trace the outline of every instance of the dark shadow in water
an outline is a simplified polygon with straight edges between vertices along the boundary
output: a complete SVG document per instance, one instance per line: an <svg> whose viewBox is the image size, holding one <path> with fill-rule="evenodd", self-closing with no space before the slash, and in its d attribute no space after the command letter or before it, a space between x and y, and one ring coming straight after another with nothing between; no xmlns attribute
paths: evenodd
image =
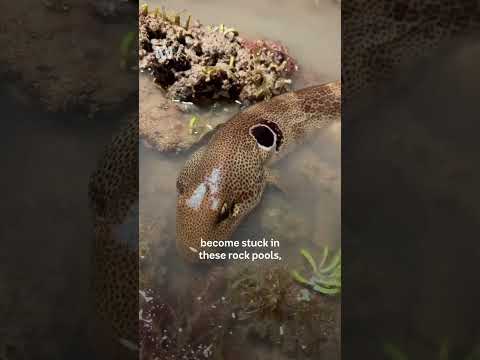
<svg viewBox="0 0 480 360"><path fill-rule="evenodd" d="M0 352L6 348L7 359L77 359L93 358L87 339L87 319L91 296L90 286L93 231L87 196L88 180L113 133L119 127L124 112L120 110L113 114L102 114L90 121L83 112L59 114L46 113L36 104L21 102L12 94L17 89L1 86L0 91L0 102L3 135L0 144L0 186L2 190L0 236L2 243L0 255ZM135 108L137 104L130 104L125 107Z"/></svg>
<svg viewBox="0 0 480 360"><path fill-rule="evenodd" d="M346 105L343 121L342 184L342 244L344 258L343 315L343 355L345 359L390 359L383 351L384 345L393 344L410 357L417 359L437 359L442 346L449 345L449 359L466 359L479 344L480 336L478 305L480 301L478 261L480 254L477 237L479 228L478 187L479 180L478 153L480 73L477 66L480 53L477 39L447 46L413 68L402 73L399 79L390 83L389 90L380 95L376 94L365 101L361 109Z"/></svg>

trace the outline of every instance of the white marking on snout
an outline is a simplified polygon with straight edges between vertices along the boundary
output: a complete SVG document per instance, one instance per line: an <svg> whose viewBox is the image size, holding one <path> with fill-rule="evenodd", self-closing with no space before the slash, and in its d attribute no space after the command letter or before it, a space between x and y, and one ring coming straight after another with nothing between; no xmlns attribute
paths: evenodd
<svg viewBox="0 0 480 360"><path fill-rule="evenodd" d="M209 185L210 191L213 195L217 193L219 189L219 185L221 178L221 172L219 168L213 168L213 169L210 175L206 179L207 184Z"/></svg>
<svg viewBox="0 0 480 360"><path fill-rule="evenodd" d="M205 183L201 182L191 196L186 202L188 206L196 210L199 209L200 206L205 196L207 189L205 185Z"/></svg>
<svg viewBox="0 0 480 360"><path fill-rule="evenodd" d="M218 195L221 179L221 172L219 168L214 168L209 176L206 178L206 182L209 188L211 200L211 209L213 210L217 210L219 205L219 200Z"/></svg>
<svg viewBox="0 0 480 360"><path fill-rule="evenodd" d="M219 199L218 197L221 179L221 170L218 168L214 168L209 176L205 177L205 180L198 185L196 189L191 196L186 202L189 207L193 209L198 210L203 202L208 190L211 202L211 210L217 210L219 205Z"/></svg>
<svg viewBox="0 0 480 360"><path fill-rule="evenodd" d="M217 198L213 198L215 199L212 199L211 209L213 210L217 210L219 206L219 199Z"/></svg>

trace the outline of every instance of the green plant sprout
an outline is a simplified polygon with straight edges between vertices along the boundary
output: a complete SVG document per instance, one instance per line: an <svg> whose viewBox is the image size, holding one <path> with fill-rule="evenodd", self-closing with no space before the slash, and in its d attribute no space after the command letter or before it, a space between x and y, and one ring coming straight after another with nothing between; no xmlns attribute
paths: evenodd
<svg viewBox="0 0 480 360"><path fill-rule="evenodd" d="M341 292L341 249L332 257L329 257L329 248L325 246L321 261L317 264L310 253L307 250L303 249L299 252L306 260L310 266L313 274L308 279L300 274L297 270L293 270L291 274L296 281L310 287L315 291L325 295L335 295Z"/></svg>
<svg viewBox="0 0 480 360"><path fill-rule="evenodd" d="M195 131L196 126L199 120L199 118L195 115L193 115L190 120L189 123L189 131L190 135L193 135Z"/></svg>
<svg viewBox="0 0 480 360"><path fill-rule="evenodd" d="M140 8L141 15L146 16L152 14L156 19L160 16L163 20L175 25L183 27L187 32L189 30L191 19L191 15L189 15L186 21L184 26L181 25L181 17L180 13L168 14L163 6L160 10L160 8L155 8L153 12L149 10L148 4L143 4Z"/></svg>

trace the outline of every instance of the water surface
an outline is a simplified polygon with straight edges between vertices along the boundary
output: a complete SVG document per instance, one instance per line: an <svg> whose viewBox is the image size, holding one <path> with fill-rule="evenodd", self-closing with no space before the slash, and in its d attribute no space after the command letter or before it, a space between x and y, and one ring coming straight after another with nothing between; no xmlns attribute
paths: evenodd
<svg viewBox="0 0 480 360"><path fill-rule="evenodd" d="M281 263L291 269L301 264L300 249L305 247L318 257L323 246L340 247L340 124L335 124L282 160L274 166L280 171L282 185L288 190L284 193L274 189L267 189L260 204L239 228L234 236L235 240L274 238L280 242ZM191 14L204 24L223 24L237 29L242 37L278 40L288 47L292 56L298 61L300 72L294 80L294 88L323 83L340 79L340 55L341 33L339 4L333 1L232 1L180 1L149 2L149 7L164 6L168 10L182 11L187 16ZM193 151L192 149L178 152L161 153L141 144L140 153L140 223L156 223L155 237L152 237L152 252L158 253L156 265L143 269L158 286L166 286L168 292L183 294L186 288L196 286L197 277L190 271L190 267L172 251L175 240L175 212L176 190L175 185L177 174ZM258 359L288 359L271 348L266 350L258 345L255 353ZM218 121L225 121L238 111L238 107L225 106ZM140 106L152 106L156 100L153 95L140 100ZM143 79L140 85L146 88L151 87L148 80Z"/></svg>

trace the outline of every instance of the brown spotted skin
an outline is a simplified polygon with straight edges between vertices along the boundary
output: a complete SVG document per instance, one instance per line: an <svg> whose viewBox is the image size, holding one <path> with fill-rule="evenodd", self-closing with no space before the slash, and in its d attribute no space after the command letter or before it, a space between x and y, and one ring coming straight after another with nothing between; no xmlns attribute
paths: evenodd
<svg viewBox="0 0 480 360"><path fill-rule="evenodd" d="M476 0L455 1L435 0L350 0L342 3L342 51L346 56L342 57L342 73L344 101L357 95L368 88L376 87L382 82L389 79L403 66L431 53L446 41L453 40L479 28L480 24L480 3Z"/></svg>
<svg viewBox="0 0 480 360"><path fill-rule="evenodd" d="M94 216L95 248L94 275L93 282L95 293L97 315L111 331L115 339L124 339L134 344L138 343L138 248L134 241L129 244L119 238L119 231L128 219L129 213L138 201L138 119L132 117L128 123L112 141L97 169L91 177L89 185L89 201Z"/></svg>
<svg viewBox="0 0 480 360"><path fill-rule="evenodd" d="M190 261L197 261L200 248L200 240L225 240L229 239L241 221L259 203L266 185L269 165L290 151L310 134L340 119L341 113L341 86L339 81L284 94L267 101L255 105L238 114L218 128L206 146L195 153L185 165L177 179L177 205L176 240L177 248L181 255ZM277 144L270 149L261 148L250 132L251 127L259 124L266 124L277 129Z"/></svg>

